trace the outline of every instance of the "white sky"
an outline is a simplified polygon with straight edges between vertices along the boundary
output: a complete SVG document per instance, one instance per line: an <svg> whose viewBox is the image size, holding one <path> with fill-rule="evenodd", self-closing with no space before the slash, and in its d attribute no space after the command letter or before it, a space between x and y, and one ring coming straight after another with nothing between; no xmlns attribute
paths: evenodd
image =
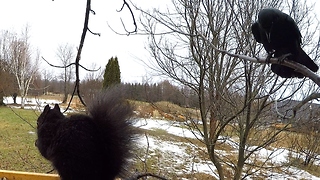
<svg viewBox="0 0 320 180"><path fill-rule="evenodd" d="M34 49L38 48L41 55L53 64L60 65L56 57L56 51L58 46L62 44L68 43L72 45L76 48L79 44L83 26L86 4L86 0L57 0L53 1L49 0L1 0L0 5L1 9L0 14L0 30L12 30L18 33L28 24L30 27L30 41ZM117 56L120 64L121 76L123 82L142 82L151 76L147 69L138 58L145 60L151 57L145 49L147 36L137 36L133 35L127 36L120 36L111 31L107 23L108 22L116 31L125 33L119 18L123 19L127 29L132 30L133 26L131 15L127 9L122 12L116 12L122 5L123 0L115 0L111 1L101 0L93 0L91 4L92 9L96 12L96 15L90 15L89 28L94 32L101 33L100 37L92 35L88 31L82 53L81 64L90 68L93 62L99 67L104 68L108 61L113 56ZM145 0L131 0L138 6L151 9L169 1ZM139 13L132 8L137 19L139 18ZM49 67L43 60L41 67ZM82 78L86 73L83 69L81 73ZM56 69L50 68L54 71L60 71ZM158 77L150 77L154 80ZM320 9L318 3L316 8ZM310 0L308 2L315 1Z"/></svg>
<svg viewBox="0 0 320 180"><path fill-rule="evenodd" d="M30 27L30 40L31 44L34 49L38 48L40 51L40 55L53 64L60 65L56 57L56 53L57 47L61 44L69 43L76 48L79 44L83 28L86 2L85 0L11 0L9 1L1 1L0 4L1 9L0 14L0 30L12 30L18 33L20 33L27 23ZM101 0L92 0L91 7L96 13L96 15L90 15L89 26L90 30L94 32L101 33L101 36L95 36L88 32L87 33L80 63L89 68L94 63L103 68L112 56L117 56L120 64L121 76L123 82L142 82L143 77L146 76L146 67L136 58L144 59L149 58L148 52L144 48L146 44L147 36L123 36L117 35L108 28L108 22L117 32L125 33L120 18L122 18L128 30L133 30L133 23L131 16L127 8L122 12L117 12L122 6L122 0L109 1ZM135 2L142 6L151 5L152 1L148 0L137 0ZM41 67L49 67L43 60ZM86 73L83 69L81 73L82 78ZM136 19L139 12L135 11ZM52 68L55 72L59 70Z"/></svg>

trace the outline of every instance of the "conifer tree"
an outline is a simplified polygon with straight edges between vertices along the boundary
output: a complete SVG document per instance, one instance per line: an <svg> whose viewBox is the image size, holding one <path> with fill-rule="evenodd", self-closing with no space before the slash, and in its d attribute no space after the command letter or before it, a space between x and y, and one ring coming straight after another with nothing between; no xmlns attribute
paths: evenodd
<svg viewBox="0 0 320 180"><path fill-rule="evenodd" d="M106 67L104 75L103 88L105 88L109 87L113 85L119 84L121 82L120 75L120 70L119 66L118 59L117 57L113 58L114 57L110 58L106 66Z"/></svg>

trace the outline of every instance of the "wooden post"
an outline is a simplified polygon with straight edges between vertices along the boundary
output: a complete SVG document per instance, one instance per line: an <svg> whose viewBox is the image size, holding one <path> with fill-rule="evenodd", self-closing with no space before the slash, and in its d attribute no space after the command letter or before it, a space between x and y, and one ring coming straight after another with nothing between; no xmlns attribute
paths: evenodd
<svg viewBox="0 0 320 180"><path fill-rule="evenodd" d="M36 173L26 172L18 171L14 171L0 170L0 180L4 179L5 180L60 180L60 177L56 174L52 174Z"/></svg>

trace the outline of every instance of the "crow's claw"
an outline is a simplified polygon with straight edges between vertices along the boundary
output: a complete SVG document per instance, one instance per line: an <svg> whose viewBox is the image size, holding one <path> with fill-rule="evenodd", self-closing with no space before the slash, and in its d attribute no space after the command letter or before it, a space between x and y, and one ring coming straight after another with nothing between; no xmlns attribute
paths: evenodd
<svg viewBox="0 0 320 180"><path fill-rule="evenodd" d="M278 56L278 61L279 63L283 63L285 59L289 59L287 58L293 54L289 53L287 54L285 54L279 57Z"/></svg>
<svg viewBox="0 0 320 180"><path fill-rule="evenodd" d="M269 64L270 62L271 57L272 57L275 52L276 51L270 51L272 52L268 52L268 55L266 59L266 64Z"/></svg>

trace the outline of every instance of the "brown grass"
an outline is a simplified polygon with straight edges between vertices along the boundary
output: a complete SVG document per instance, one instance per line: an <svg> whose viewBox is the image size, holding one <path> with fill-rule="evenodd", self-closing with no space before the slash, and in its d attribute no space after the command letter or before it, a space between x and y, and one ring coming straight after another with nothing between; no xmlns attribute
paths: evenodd
<svg viewBox="0 0 320 180"><path fill-rule="evenodd" d="M20 135L20 131L26 132L25 128L25 123L15 120L3 121L3 119L0 125L5 131L0 134L0 145L2 149L0 149L0 157L10 157L6 158L0 159L2 163L0 168L11 170L22 170L36 172L42 172L50 170L50 164L39 155L34 146L34 142L35 136L30 139L30 135ZM139 117L149 118L151 117L164 118L179 121L185 121L185 118L190 119L199 119L199 115L198 110L180 107L180 106L166 102L149 103L137 101L131 101L135 108ZM142 130L142 133L146 133L154 137L160 138L165 141L192 143L194 145L198 148L196 152L192 148L187 148L186 151L191 154L196 154L200 159L207 160L209 159L205 145L201 142L195 139L189 139L167 133L165 130L157 129L151 130ZM301 138L303 134L295 132L281 131L277 137L271 145L272 148L292 148L293 143L297 138ZM266 128L262 129L253 129L249 136L250 138L248 142L251 145L259 145L264 140L265 140L278 130L274 128ZM160 151L149 152L153 155L148 159L147 166L149 171L156 173L163 172L162 167L156 166L163 157ZM212 176L202 173L186 173L183 175L178 175L171 172L165 175L171 179L191 178L206 179L213 179ZM230 152L235 150L234 148L225 143L218 143L216 146L218 151L219 149L229 153L224 157L236 162L238 154ZM305 170L315 175L320 176L320 167L314 166L303 167L301 164L301 160L292 158L292 165ZM233 137L237 137L236 132L232 126L233 125L228 125L223 135L227 135ZM63 96L53 95L48 96L41 96L41 98L52 99L59 99ZM141 170L144 164L140 161L138 159L134 168ZM37 118L33 116L34 112L28 110L29 114L23 116L32 116L31 119ZM74 107L77 108L81 107L78 102L74 102ZM227 171L227 176L232 177L232 171ZM174 167L176 170L185 168L181 164L180 167ZM0 117L4 117L8 120L8 115L1 114ZM139 150L140 156L143 156L144 151ZM263 164L257 158L256 163L259 164ZM18 117L12 117L13 120ZM24 128L21 131L20 126ZM76 97L73 101L77 101ZM32 120L32 124L36 122ZM2 108L0 111L4 112ZM227 169L230 167L224 167Z"/></svg>

